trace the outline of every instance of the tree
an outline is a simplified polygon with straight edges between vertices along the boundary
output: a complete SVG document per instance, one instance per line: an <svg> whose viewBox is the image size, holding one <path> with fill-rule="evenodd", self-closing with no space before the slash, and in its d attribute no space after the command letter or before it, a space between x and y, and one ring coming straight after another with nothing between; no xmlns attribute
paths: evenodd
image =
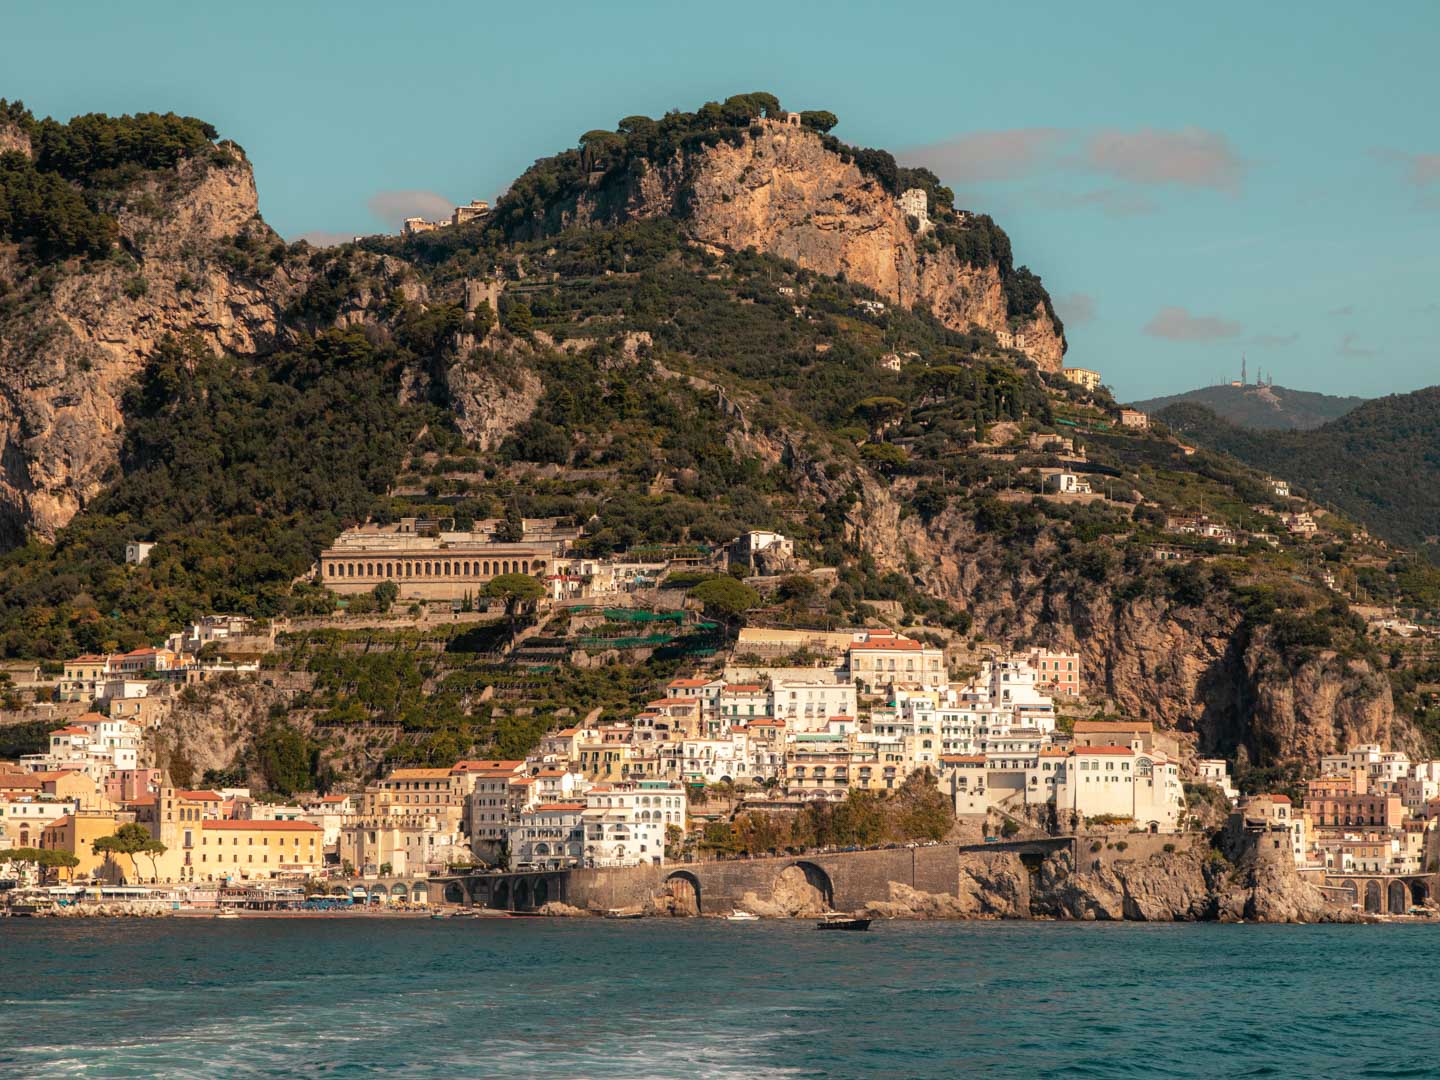
<svg viewBox="0 0 1440 1080"><path fill-rule="evenodd" d="M502 320L505 329L518 336L528 336L534 326L530 307L524 303L514 303L503 313Z"/></svg>
<svg viewBox="0 0 1440 1080"><path fill-rule="evenodd" d="M733 578L727 577L716 577L701 583L689 590L687 595L701 603L707 613L722 619L728 624L734 622L747 611L759 605L761 597L756 590Z"/></svg>
<svg viewBox="0 0 1440 1080"><path fill-rule="evenodd" d="M399 594L399 587L395 582L387 580L376 585L372 593L377 612L387 613Z"/></svg>
<svg viewBox="0 0 1440 1080"><path fill-rule="evenodd" d="M269 787L283 796L312 788L317 754L309 739L301 732L287 724L277 723L271 725L256 738L254 745L256 762Z"/></svg>
<svg viewBox="0 0 1440 1080"><path fill-rule="evenodd" d="M832 112L824 110L807 110L800 113L801 122L803 126L823 133L827 132L834 128L839 122L838 117Z"/></svg>
<svg viewBox="0 0 1440 1080"><path fill-rule="evenodd" d="M535 578L521 573L500 574L486 583L484 593L488 598L503 600L510 635L513 640L519 613L532 607L546 593L543 584Z"/></svg>
<svg viewBox="0 0 1440 1080"><path fill-rule="evenodd" d="M122 854L129 856L132 866L132 871L138 879L138 869L135 858L137 854L144 853L151 857L152 869L155 869L155 856L164 853L167 849L165 845L152 837L148 830L140 824L132 822L120 826L114 834L98 838L92 842L92 848L96 854L106 853L112 856ZM158 870L152 875L158 877Z"/></svg>

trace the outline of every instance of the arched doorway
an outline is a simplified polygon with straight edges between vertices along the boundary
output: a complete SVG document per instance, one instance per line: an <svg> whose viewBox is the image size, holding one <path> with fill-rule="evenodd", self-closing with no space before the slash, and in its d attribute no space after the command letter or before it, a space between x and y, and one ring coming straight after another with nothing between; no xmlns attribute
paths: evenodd
<svg viewBox="0 0 1440 1080"><path fill-rule="evenodd" d="M1429 892L1425 882L1418 880L1410 882L1411 898L1411 903L1417 907L1423 907L1429 898Z"/></svg>
<svg viewBox="0 0 1440 1080"><path fill-rule="evenodd" d="M543 906L550 898L550 885L548 879L544 878L539 878L534 882L533 899L534 906L538 908Z"/></svg>
<svg viewBox="0 0 1440 1080"><path fill-rule="evenodd" d="M429 897L427 885L418 882L413 888L411 892L411 898L414 903L419 904L427 904Z"/></svg>
<svg viewBox="0 0 1440 1080"><path fill-rule="evenodd" d="M532 887L529 880L522 878L516 884L514 890L514 909L518 911L530 910L534 905Z"/></svg>
<svg viewBox="0 0 1440 1080"><path fill-rule="evenodd" d="M502 879L495 884L492 895L490 906L497 909L506 910L511 909L511 882L507 879Z"/></svg>
<svg viewBox="0 0 1440 1080"><path fill-rule="evenodd" d="M445 885L444 892L444 899L446 903L459 904L464 903L465 895L463 887L457 882L450 882Z"/></svg>
<svg viewBox="0 0 1440 1080"><path fill-rule="evenodd" d="M1387 891L1388 910L1390 914L1404 914L1408 907L1408 900L1409 892L1404 881L1396 880L1389 883Z"/></svg>
<svg viewBox="0 0 1440 1080"><path fill-rule="evenodd" d="M376 884L370 891L370 898L371 902L381 905L386 903L389 895L388 890L383 884Z"/></svg>
<svg viewBox="0 0 1440 1080"><path fill-rule="evenodd" d="M329 895L342 897L348 894L349 890L344 885L334 885L329 890Z"/></svg>
<svg viewBox="0 0 1440 1080"><path fill-rule="evenodd" d="M671 910L674 915L697 916L701 914L701 887L698 878L688 871L680 871L670 874L665 883L665 889L671 899Z"/></svg>
<svg viewBox="0 0 1440 1080"><path fill-rule="evenodd" d="M409 898L409 890L405 883L401 882L392 886L391 891L392 900L399 902L408 902Z"/></svg>
<svg viewBox="0 0 1440 1080"><path fill-rule="evenodd" d="M1373 914L1383 914L1383 895L1379 881L1371 880L1365 884L1363 905L1365 912Z"/></svg>

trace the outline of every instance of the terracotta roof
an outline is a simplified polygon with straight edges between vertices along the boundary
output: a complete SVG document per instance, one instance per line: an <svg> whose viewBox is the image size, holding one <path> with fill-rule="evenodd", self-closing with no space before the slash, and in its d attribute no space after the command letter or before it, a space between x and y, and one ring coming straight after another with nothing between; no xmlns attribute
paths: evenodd
<svg viewBox="0 0 1440 1080"><path fill-rule="evenodd" d="M212 790L176 790L176 798L192 801L203 801L212 802L225 801L219 793Z"/></svg>
<svg viewBox="0 0 1440 1080"><path fill-rule="evenodd" d="M203 830L231 830L294 831L321 832L321 827L310 822L294 820L208 820L200 822Z"/></svg>
<svg viewBox="0 0 1440 1080"><path fill-rule="evenodd" d="M916 651L921 650L924 646L920 642L903 638L895 638L876 641L854 642L849 646L850 650L885 650Z"/></svg>
<svg viewBox="0 0 1440 1080"><path fill-rule="evenodd" d="M700 688L706 686L710 680L699 678L678 678L669 682L667 685L672 688Z"/></svg>
<svg viewBox="0 0 1440 1080"><path fill-rule="evenodd" d="M154 805L158 801L156 795L140 795L132 799L124 801L124 805L131 806L143 806Z"/></svg>
<svg viewBox="0 0 1440 1080"><path fill-rule="evenodd" d="M87 725L102 724L108 722L110 718L102 714L93 711L83 714L72 722L79 725Z"/></svg>
<svg viewBox="0 0 1440 1080"><path fill-rule="evenodd" d="M459 761L448 771L452 773L459 772L468 772L480 770L490 770L503 769L516 770L524 765L524 760L489 760L468 759ZM442 772L446 770L435 770Z"/></svg>
<svg viewBox="0 0 1440 1080"><path fill-rule="evenodd" d="M1094 734L1128 732L1138 732L1149 733L1153 731L1153 726L1151 722L1139 721L1090 721L1076 721L1073 729L1076 734Z"/></svg>
<svg viewBox="0 0 1440 1080"><path fill-rule="evenodd" d="M536 806L533 812L579 811L585 809L585 804L581 803L556 803L554 804L543 804Z"/></svg>
<svg viewBox="0 0 1440 1080"><path fill-rule="evenodd" d="M63 735L87 735L91 734L86 728L75 726L67 726L67 727L50 732L50 736Z"/></svg>
<svg viewBox="0 0 1440 1080"><path fill-rule="evenodd" d="M1277 803L1282 803L1287 805L1291 804L1291 798L1282 794L1258 794L1251 797L1255 800L1266 800Z"/></svg>
<svg viewBox="0 0 1440 1080"><path fill-rule="evenodd" d="M1076 747L1072 753L1079 755L1102 754L1111 755L1122 755L1129 756L1136 752L1129 747L1108 745L1106 746L1084 747Z"/></svg>
<svg viewBox="0 0 1440 1080"><path fill-rule="evenodd" d="M451 776L452 770L443 768L439 769L416 768L393 770L386 779L391 781L398 780L442 780L447 779Z"/></svg>
<svg viewBox="0 0 1440 1080"><path fill-rule="evenodd" d="M941 755L939 760L942 762L953 763L980 764L985 764L986 758L982 755Z"/></svg>
<svg viewBox="0 0 1440 1080"><path fill-rule="evenodd" d="M73 815L67 814L50 822L43 827L47 829L66 826L71 823L73 819Z"/></svg>

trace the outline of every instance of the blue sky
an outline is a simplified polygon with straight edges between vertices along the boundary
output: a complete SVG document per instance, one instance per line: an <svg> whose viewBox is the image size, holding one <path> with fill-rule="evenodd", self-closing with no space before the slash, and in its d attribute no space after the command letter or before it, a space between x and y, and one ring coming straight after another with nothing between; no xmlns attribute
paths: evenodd
<svg viewBox="0 0 1440 1080"><path fill-rule="evenodd" d="M1351 3L994 3L562 3L193 2L5 0L2 96L22 99L39 115L170 110L203 117L246 148L255 166L263 216L285 236L379 232L407 208L496 196L528 163L626 115L687 108L740 91L771 90L790 108L827 108L840 116L839 137L933 164L967 207L992 213L1011 234L1017 259L1041 274L1068 320L1070 363L1099 368L1122 399L1203 386L1237 373L1241 354L1288 387L1373 396L1440 382L1440 94L1434 58L1440 45L1440 3L1400 0L1371 8Z"/></svg>

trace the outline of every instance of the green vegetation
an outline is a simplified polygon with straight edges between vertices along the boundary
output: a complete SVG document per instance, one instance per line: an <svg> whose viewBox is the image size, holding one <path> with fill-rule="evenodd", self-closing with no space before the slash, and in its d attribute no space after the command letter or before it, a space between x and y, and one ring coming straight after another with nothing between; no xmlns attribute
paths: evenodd
<svg viewBox="0 0 1440 1080"><path fill-rule="evenodd" d="M77 256L104 256L114 247L118 233L113 213L114 192L134 183L149 171L172 169L183 159L207 154L218 164L229 156L212 144L218 133L208 124L193 118L151 113L114 117L88 113L63 124L48 118L38 122L20 102L0 101L0 125L30 139L31 156L12 151L0 156L0 238L27 246L42 263Z"/></svg>
<svg viewBox="0 0 1440 1080"><path fill-rule="evenodd" d="M143 825L133 822L120 825L114 834L95 839L91 845L96 854L106 853L112 856L125 855L129 857L133 873L138 877L135 856L144 853L150 858L152 866L152 877L158 877L155 860L156 856L166 853L167 847L161 841L154 839Z"/></svg>
<svg viewBox="0 0 1440 1080"><path fill-rule="evenodd" d="M916 773L894 792L881 793L852 789L842 803L811 802L795 814L754 811L741 812L733 821L713 823L706 829L700 846L717 852L755 856L835 846L874 847L888 842L935 841L945 838L954 822L949 803L929 774Z"/></svg>
<svg viewBox="0 0 1440 1080"><path fill-rule="evenodd" d="M124 400L127 423L121 477L47 547L35 543L0 557L0 642L6 655L56 657L150 643L202 611L233 611L267 617L291 607L291 581L307 572L319 551L346 525L366 519L393 476L429 410L397 403L397 384L407 352L377 347L359 331L331 331L257 367L206 354L193 343L167 339ZM140 536L156 539L157 547L143 567L123 565L124 542Z"/></svg>
<svg viewBox="0 0 1440 1080"><path fill-rule="evenodd" d="M1317 499L1331 503L1391 541L1423 550L1432 560L1440 561L1440 545L1435 540L1440 513L1440 465L1434 450L1440 442L1440 386L1365 402L1336 420L1308 432L1249 431L1222 420L1209 410L1194 404L1171 405L1159 417L1186 437L1234 456L1252 466L1280 476Z"/></svg>
<svg viewBox="0 0 1440 1080"><path fill-rule="evenodd" d="M1242 428L1261 430L1307 430L1339 418L1366 402L1364 398L1335 396L1277 386L1262 387L1251 385L1240 387L1222 385L1201 388L1183 393L1133 403L1134 408L1156 415L1171 406L1186 403L1207 408L1225 421Z"/></svg>
<svg viewBox="0 0 1440 1080"><path fill-rule="evenodd" d="M80 860L77 856L68 852L48 849L24 848L0 849L0 863L31 863L40 868L43 876L50 869L61 869L72 870L79 865Z"/></svg>

